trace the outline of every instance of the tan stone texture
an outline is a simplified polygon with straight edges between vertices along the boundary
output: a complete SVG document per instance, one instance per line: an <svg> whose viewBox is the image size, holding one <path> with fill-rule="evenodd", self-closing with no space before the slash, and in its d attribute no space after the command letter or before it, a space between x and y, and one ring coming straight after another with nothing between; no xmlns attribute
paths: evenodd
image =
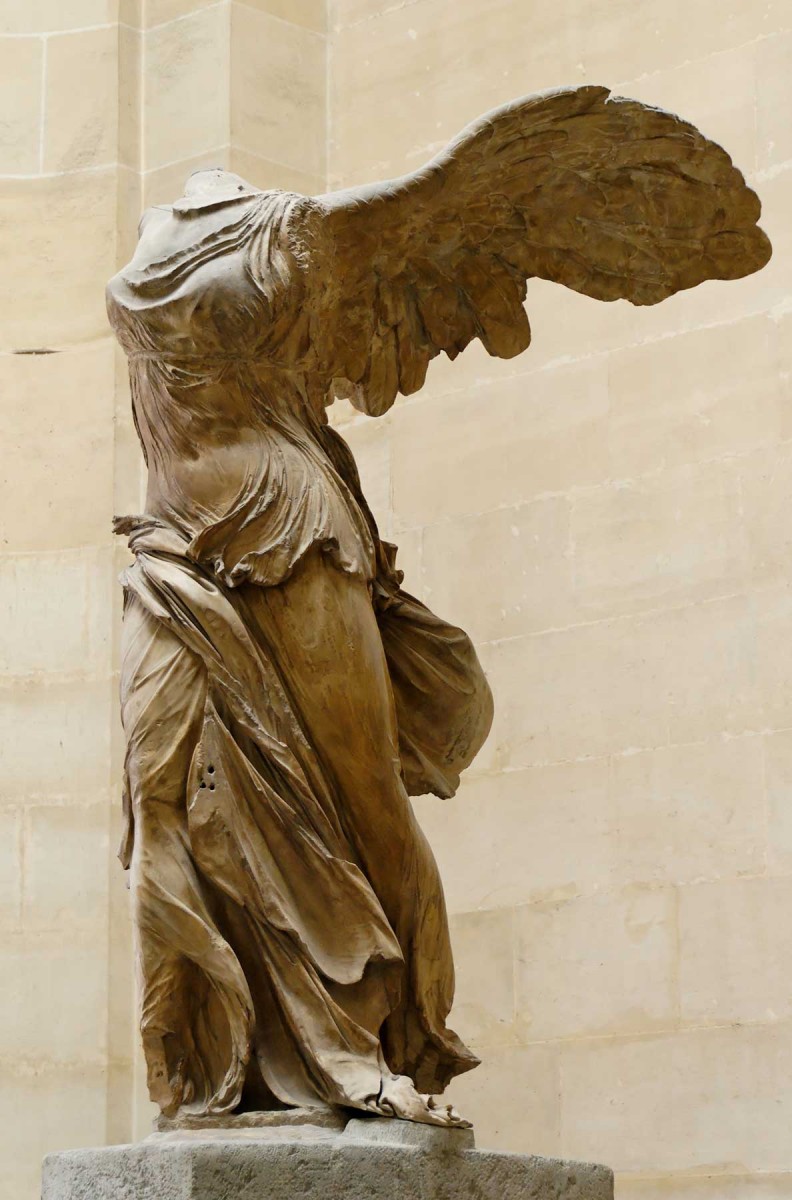
<svg viewBox="0 0 792 1200"><path fill-rule="evenodd" d="M142 169L141 154L141 132L143 67L144 35L139 31L126 25L118 25L118 52L117 75L118 101L118 162L138 172Z"/></svg>
<svg viewBox="0 0 792 1200"><path fill-rule="evenodd" d="M21 909L22 864L21 860L22 840L22 811L16 808L0 809L0 928L4 931L19 926Z"/></svg>
<svg viewBox="0 0 792 1200"><path fill-rule="evenodd" d="M60 36L49 40L47 46L43 170L52 173L113 163L117 157L117 134L119 123L117 93L119 74L119 32L115 26ZM78 76L82 81L81 87L75 89L75 80Z"/></svg>
<svg viewBox="0 0 792 1200"><path fill-rule="evenodd" d="M467 1113L477 1129L485 1129L488 1143L507 1151L555 1156L560 1153L560 1074L558 1049L554 1045L537 1045L521 1047L494 1047L488 1050L480 1068L455 1082L449 1093L460 1110ZM510 1104L501 1104L502 1080L507 1073L513 1081Z"/></svg>
<svg viewBox="0 0 792 1200"><path fill-rule="evenodd" d="M186 18L190 17L202 10L218 7L218 0L142 0L142 10L140 24L145 28L150 29ZM178 30L174 36L178 37Z"/></svg>
<svg viewBox="0 0 792 1200"><path fill-rule="evenodd" d="M58 929L67 925L72 930L86 929L101 930L106 921L108 880L105 869L110 850L108 805L104 796L95 803L70 803L50 805L30 805L25 812L25 886L23 894L23 919L30 929ZM80 880L80 888L75 888L75 877Z"/></svg>
<svg viewBox="0 0 792 1200"><path fill-rule="evenodd" d="M311 174L305 171L295 169L273 160L232 145L228 159L229 168L247 180L255 186L265 190L276 188L293 191L310 196L324 191L324 176Z"/></svg>
<svg viewBox="0 0 792 1200"><path fill-rule="evenodd" d="M106 1139L107 1121L107 1069L96 1063L71 1065L46 1063L41 1054L35 1061L26 1063L12 1071L5 1066L0 1075L0 1117L8 1140L9 1152L0 1164L0 1186L6 1195L35 1200L40 1196L41 1160L55 1148L68 1149L82 1145L99 1145ZM46 994L50 979L44 978L42 985ZM35 1120L30 1119L31 1112L36 1114Z"/></svg>
<svg viewBox="0 0 792 1200"><path fill-rule="evenodd" d="M549 1041L576 1036L594 1036L667 1027L676 1015L675 953L676 949L676 898L672 889L634 885L619 892L537 904L516 911L516 1004L521 1038L532 1041Z"/></svg>
<svg viewBox="0 0 792 1200"><path fill-rule="evenodd" d="M490 934L480 960L495 982L488 1004L482 978L465 983L455 1015L485 1063L458 1086L482 1093L478 1130L496 1144L605 1158L621 1169L616 1195L640 1200L779 1200L792 1192L785 1141L790 1101L785 1073L790 982L785 911L792 860L789 616L790 263L789 4L632 6L608 0L527 6L509 2L336 0L331 6L329 183L335 187L412 170L478 110L521 90L567 81L613 83L616 91L682 112L725 145L759 189L775 255L767 269L736 287L711 282L653 309L597 304L534 279L527 287L533 343L526 355L504 364L471 347L457 363L432 366L426 391L392 410L386 442L368 445L364 419L337 415L365 473L389 472L390 505L381 490L376 514L405 542L408 587L473 633L498 701L494 733L453 802L422 798L415 809L439 857L465 982L474 973L473 932L480 919ZM556 1058L557 1077L536 1070L543 1119L529 1109L514 1142L498 1105L528 1052ZM548 1139L543 1118L556 1112L558 1141ZM505 999L510 977L517 987L514 1010Z"/></svg>
<svg viewBox="0 0 792 1200"><path fill-rule="evenodd" d="M85 28L112 23L117 19L116 0L72 0L67 4L59 0L5 0L0 18L0 36L4 34L52 33Z"/></svg>
<svg viewBox="0 0 792 1200"><path fill-rule="evenodd" d="M788 1161L787 1133L792 1097L789 1074L792 1039L789 1022L731 1026L636 1038L622 1037L565 1043L561 1051L562 1153L575 1144L579 1152L607 1158L618 1172L645 1170L647 1142L651 1139L654 1170L659 1173L698 1169L742 1175L754 1172L784 1172ZM598 1105L589 1102L592 1088L597 1091Z"/></svg>
<svg viewBox="0 0 792 1200"><path fill-rule="evenodd" d="M17 403L5 403L0 410L0 440L9 449L0 478L0 508L15 512L15 520L4 533L3 551L53 551L108 542L105 517L112 500L113 462L114 350L109 340L57 353L0 356L0 375L4 397L21 397ZM25 316L28 337L49 331L32 312ZM69 412L68 424L58 419L58 410ZM53 396L58 396L58 409L52 411ZM90 279L86 274L84 287L88 292ZM69 311L63 297L64 315Z"/></svg>
<svg viewBox="0 0 792 1200"><path fill-rule="evenodd" d="M327 12L328 4L323 0L240 0L246 6L259 10L293 24L300 25L318 32L326 32L328 20Z"/></svg>
<svg viewBox="0 0 792 1200"><path fill-rule="evenodd" d="M149 171L202 154L229 143L229 10L227 4L213 4L190 12L182 19L155 26L146 34L145 55L145 82L143 124L144 166Z"/></svg>
<svg viewBox="0 0 792 1200"><path fill-rule="evenodd" d="M0 39L0 150L0 173L5 174L28 174L38 172L40 164L40 138L42 78L44 67L44 43L40 38Z"/></svg>
<svg viewBox="0 0 792 1200"><path fill-rule="evenodd" d="M264 5L251 7L244 3L234 3L231 12L231 137L235 146L248 153L265 152L271 160L293 170L316 177L324 177L326 157L325 143L326 131L324 70L326 47L324 37L302 24L290 24L269 13Z"/></svg>
<svg viewBox="0 0 792 1200"><path fill-rule="evenodd" d="M760 195L775 256L763 271L737 284L710 282L649 309L597 302L536 278L527 285L533 347L514 361L491 359L477 343L456 362L435 361L425 390L374 422L338 402L330 412L352 447L382 531L399 542L406 587L472 633L498 698L498 725L455 799L414 802L445 879L458 972L456 1027L485 1061L453 1087L452 1098L476 1122L479 1145L601 1159L618 1167L620 1200L785 1200L792 1194L788 911L792 860L792 759L790 531L792 173L789 113L792 10L787 1L649 5L607 0L564 0L551 6L495 0L233 0L4 0L0 14L0 251L9 287L0 302L0 439L6 451L1 474L0 575L0 953L7 990L0 1061L1 1195L34 1200L44 1152L146 1135L152 1115L135 1031L127 890L106 855L120 838L119 785L123 749L115 708L120 597L115 578L129 556L108 537L110 515L142 507L144 471L103 313L103 282L132 252L142 205L172 200L195 167L230 167L260 186L313 193L414 169L481 110L537 88L592 82L680 112L729 149ZM60 349L57 355L11 355L29 349Z"/></svg>
<svg viewBox="0 0 792 1200"><path fill-rule="evenodd" d="M14 351L58 348L107 336L102 296L96 292L95 279L113 268L115 256L116 198L115 170L109 169L31 179L0 178L0 254L7 273L16 280L14 289L4 289L0 301L1 349ZM47 264L47 274L29 269L30 245L35 245L38 262Z"/></svg>
<svg viewBox="0 0 792 1200"><path fill-rule="evenodd" d="M103 309L103 284L115 264L122 188L118 177L119 78L117 5L106 0L77 0L73 3L8 0L0 15L3 109L0 197L5 281L0 306L0 437L4 450L0 497L0 748L5 771L0 786L0 970L3 976L0 1051L1 1194L31 1200L39 1194L40 1159L50 1147L96 1143L118 1128L119 1082L132 1073L131 1022L110 1021L107 1014L130 1008L129 941L109 884L110 815L118 800L111 759L115 574L111 522L114 489L115 356Z"/></svg>

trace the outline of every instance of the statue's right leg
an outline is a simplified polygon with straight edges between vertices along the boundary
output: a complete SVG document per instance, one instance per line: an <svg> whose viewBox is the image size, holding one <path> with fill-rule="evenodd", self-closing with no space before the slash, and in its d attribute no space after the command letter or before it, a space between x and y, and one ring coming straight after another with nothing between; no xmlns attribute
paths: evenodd
<svg viewBox="0 0 792 1200"><path fill-rule="evenodd" d="M130 868L140 1019L151 1098L169 1115L185 1105L216 1110L237 1101L245 1066L248 1015L247 988L236 958L215 929L203 883L193 864L187 828L186 789L191 760L202 728L206 691L205 669L199 659L132 595L125 609L122 639L121 705L127 744L126 771L133 826L133 841ZM213 1041L201 1035L192 1016L199 1006L221 1034Z"/></svg>

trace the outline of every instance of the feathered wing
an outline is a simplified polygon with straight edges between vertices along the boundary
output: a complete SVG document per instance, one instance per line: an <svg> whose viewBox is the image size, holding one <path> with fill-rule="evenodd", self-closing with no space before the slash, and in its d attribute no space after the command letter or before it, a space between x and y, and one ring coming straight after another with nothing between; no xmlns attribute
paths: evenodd
<svg viewBox="0 0 792 1200"><path fill-rule="evenodd" d="M588 86L529 97L494 110L466 129L422 170L399 179L321 196L311 205L318 220L312 249L319 280L313 313L321 373L372 416L387 411L398 393L410 394L422 387L430 360L442 351L452 358L477 336L491 355L510 358L528 347L531 330L523 307L528 277L546 278L603 301L624 298L635 304L652 304L705 280L739 278L760 269L771 256L770 242L757 225L761 205L725 151L678 117L635 101L611 96L607 88Z"/></svg>

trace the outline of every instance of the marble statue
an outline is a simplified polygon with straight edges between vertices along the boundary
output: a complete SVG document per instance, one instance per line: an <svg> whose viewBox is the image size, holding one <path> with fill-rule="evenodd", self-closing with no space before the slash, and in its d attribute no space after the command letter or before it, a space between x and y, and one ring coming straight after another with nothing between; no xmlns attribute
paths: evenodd
<svg viewBox="0 0 792 1200"><path fill-rule="evenodd" d="M445 1024L453 999L453 969L442 889L434 859L410 808L410 794L451 795L491 728L491 694L470 640L403 590L394 547L380 538L347 444L327 422L326 407L341 396L372 417L421 387L435 355L454 357L477 337L492 356L511 357L527 349L526 280L538 275L600 300L649 305L708 279L734 279L761 269L772 251L757 223L761 205L725 152L676 116L586 85L515 101L475 122L424 168L400 179L316 197L256 189L228 171L206 169L191 176L180 200L145 212L135 257L108 285L109 318L129 361L134 416L149 471L145 513L116 519L136 558L124 578L122 712L126 741L123 863L131 872L142 1034L151 1096L166 1116L218 1117L273 1108L335 1106L444 1126L465 1122L434 1096L479 1060Z"/></svg>

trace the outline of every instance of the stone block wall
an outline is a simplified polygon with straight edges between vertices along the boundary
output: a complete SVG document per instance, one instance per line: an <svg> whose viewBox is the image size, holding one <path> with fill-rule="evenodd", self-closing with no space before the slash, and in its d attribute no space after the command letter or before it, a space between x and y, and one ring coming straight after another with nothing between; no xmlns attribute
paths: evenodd
<svg viewBox="0 0 792 1200"><path fill-rule="evenodd" d="M103 282L115 270L119 155L119 50L117 14L109 0L27 1L0 5L0 256L3 266L0 313L0 896L0 1195L28 1200L37 1195L39 1163L48 1147L104 1141L128 1124L132 1046L119 1040L131 989L128 952L116 953L114 916L121 882L111 874L115 723L113 699L114 548L110 525L117 479L115 463L115 352L104 317Z"/></svg>
<svg viewBox="0 0 792 1200"><path fill-rule="evenodd" d="M4 281L0 301L0 1023L0 1197L35 1200L42 1154L59 1148L126 1141L149 1132L151 1116L135 1025L128 897L117 861L123 747L117 714L119 590L116 579L128 555L110 531L112 514L141 511L145 475L130 412L125 363L116 350L104 313L104 284L131 254L142 207L171 200L197 166L219 165L242 171L257 184L321 192L325 178L325 16L323 0L0 0L0 247Z"/></svg>
<svg viewBox="0 0 792 1200"><path fill-rule="evenodd" d="M481 1144L605 1160L618 1170L620 1200L756 1200L792 1196L789 1149L792 958L788 928L792 794L792 558L790 551L792 396L790 391L792 6L787 3L623 3L619 0L564 0L551 5L506 0L335 0L330 4L329 180L335 187L415 169L479 112L529 91L590 81L682 113L726 146L760 192L776 256L764 273L739 283L706 285L650 310L598 303L538 280L528 284L533 347L511 363L492 360L478 347L430 367L428 387L377 421L338 411L384 529L400 546L407 587L475 638L496 695L494 733L453 801L423 798L415 804L445 878L458 966L457 1030L479 1051L484 1064L451 1090L460 1107L475 1118Z"/></svg>
<svg viewBox="0 0 792 1200"><path fill-rule="evenodd" d="M150 1117L134 1024L127 896L115 859L122 746L116 713L119 572L127 554L109 535L111 514L140 509L143 478L121 362L104 321L103 283L130 254L141 208L172 199L196 166L228 165L258 184L313 192L414 169L482 110L531 90L589 80L682 112L726 145L760 191L776 256L763 274L735 284L710 284L650 310L599 304L537 280L528 285L534 347L508 364L472 347L455 363L433 363L426 390L374 421L335 406L385 534L398 542L409 588L473 634L497 695L494 733L454 800L415 803L445 876L458 964L456 1026L485 1060L453 1093L477 1122L480 1145L599 1158L618 1168L621 1200L777 1200L792 1195L788 895L792 885L792 695L790 277L792 10L789 1L561 0L553 6L510 0L0 0L0 249L7 285L0 296L0 1064L0 1195L33 1200L44 1151L143 1136Z"/></svg>

